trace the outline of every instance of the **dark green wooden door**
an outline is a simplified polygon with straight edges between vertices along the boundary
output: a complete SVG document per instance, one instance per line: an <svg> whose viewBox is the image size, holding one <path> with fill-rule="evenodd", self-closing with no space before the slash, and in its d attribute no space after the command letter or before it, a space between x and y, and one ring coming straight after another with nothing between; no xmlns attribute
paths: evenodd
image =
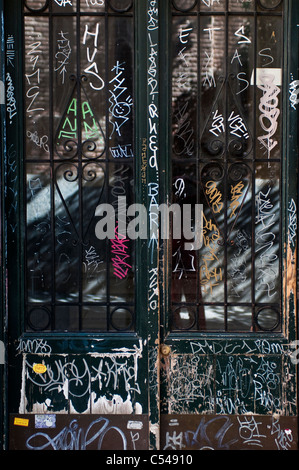
<svg viewBox="0 0 299 470"><path fill-rule="evenodd" d="M164 37L170 50L168 68L171 115L168 121L169 151L168 170L171 176L167 193L171 201L183 207L195 201L203 205L201 249L184 248L185 239L174 240L168 246L168 269L165 273L165 328L163 336L162 383L162 449L289 449L297 447L297 392L293 379L296 375L296 361L293 356L296 336L296 220L297 182L294 176L297 166L297 50L293 54L292 47L298 40L297 26L298 8L293 2L274 0L244 1L214 1L188 2L176 0L170 2L168 31Z"/></svg>
<svg viewBox="0 0 299 470"><path fill-rule="evenodd" d="M80 0L27 1L5 4L6 151L4 161L6 197L6 231L7 309L9 336L7 441L10 448L45 449L97 448L138 449L297 449L296 328L297 210L297 38L298 7L288 0L170 0ZM135 237L124 235L120 227L134 222L134 214L126 210L136 203L145 217L133 226ZM164 234L161 203L179 210Z"/></svg>
<svg viewBox="0 0 299 470"><path fill-rule="evenodd" d="M132 449L147 448L152 434L149 425L149 360L154 355L149 352L147 307L148 283L152 283L147 262L147 246L143 240L131 240L120 230L121 223L126 223L126 208L134 202L145 204L140 175L141 132L146 139L147 121L137 108L136 95L146 74L144 70L137 67L146 41L140 39L140 32L146 23L146 6L145 2L91 1L45 1L5 2L6 73L7 99L6 187L8 292L7 297L10 339L8 377L9 447L50 449L108 447ZM55 445L55 436L61 432L70 437L71 443L65 438ZM102 224L104 207L111 209L107 224ZM38 438L40 432L44 435L47 426L52 429L49 439ZM113 235L102 236L113 224ZM141 97L142 104L146 107L146 97Z"/></svg>

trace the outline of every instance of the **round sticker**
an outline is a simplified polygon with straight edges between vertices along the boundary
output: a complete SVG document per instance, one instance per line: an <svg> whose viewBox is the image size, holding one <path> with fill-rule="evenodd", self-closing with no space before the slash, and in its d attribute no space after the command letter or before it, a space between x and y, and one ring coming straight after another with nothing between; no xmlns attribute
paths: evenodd
<svg viewBox="0 0 299 470"><path fill-rule="evenodd" d="M46 372L47 368L44 364L34 364L33 369L35 373L41 374Z"/></svg>

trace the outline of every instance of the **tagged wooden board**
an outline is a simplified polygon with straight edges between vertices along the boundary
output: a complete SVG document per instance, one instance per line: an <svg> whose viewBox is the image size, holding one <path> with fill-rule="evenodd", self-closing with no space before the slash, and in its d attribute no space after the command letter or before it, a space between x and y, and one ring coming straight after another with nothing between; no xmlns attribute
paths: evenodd
<svg viewBox="0 0 299 470"><path fill-rule="evenodd" d="M161 425L162 429L161 436L162 441L161 450L272 450L298 450L298 434L297 417L280 417L276 415L269 416L263 415L250 415L162 415L161 420Z"/></svg>
<svg viewBox="0 0 299 470"><path fill-rule="evenodd" d="M9 450L113 450L146 450L148 447L148 418L144 415L69 415L51 414L37 415L32 414L28 415L10 415L10 435ZM26 419L27 427L17 425L17 423L24 423Z"/></svg>

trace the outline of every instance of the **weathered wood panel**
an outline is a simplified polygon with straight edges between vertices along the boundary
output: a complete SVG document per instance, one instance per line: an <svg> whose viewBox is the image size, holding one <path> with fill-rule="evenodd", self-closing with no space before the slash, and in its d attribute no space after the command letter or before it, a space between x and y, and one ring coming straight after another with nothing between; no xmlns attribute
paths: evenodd
<svg viewBox="0 0 299 470"><path fill-rule="evenodd" d="M82 415L37 414L33 415L10 415L10 450L106 450L146 450L148 445L148 420L146 416L107 415L103 416L97 415Z"/></svg>
<svg viewBox="0 0 299 470"><path fill-rule="evenodd" d="M298 432L297 417L281 417L277 415L270 416L250 415L205 415L163 415L161 419L162 430L161 434L162 442L161 449L166 450L278 450L298 450Z"/></svg>

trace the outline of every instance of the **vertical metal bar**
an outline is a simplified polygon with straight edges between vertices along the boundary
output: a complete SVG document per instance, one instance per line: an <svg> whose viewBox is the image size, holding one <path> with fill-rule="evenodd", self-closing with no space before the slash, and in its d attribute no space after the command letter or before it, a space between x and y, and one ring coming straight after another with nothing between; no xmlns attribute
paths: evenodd
<svg viewBox="0 0 299 470"><path fill-rule="evenodd" d="M109 148L109 82L109 15L109 9L108 0L106 0L105 5L105 15L104 19L105 25L105 72L106 94L106 137L105 162L106 170L105 174L106 200L109 204L109 185L110 175ZM106 328L109 332L110 322L110 275L111 271L110 256L110 240L106 238Z"/></svg>
<svg viewBox="0 0 299 470"><path fill-rule="evenodd" d="M28 291L28 282L29 280L28 271L27 240L27 206L25 201L21 201L20 203L22 206L24 213L24 275L24 327L27 331L27 325L29 308ZM23 54L24 66L23 65L22 75L23 85L25 82L26 60L26 52L25 31L26 17L24 13L24 7L23 5L22 18L23 24L22 39L24 43L22 54ZM23 117L23 122L24 128L21 132L25 133L26 127L26 116L24 112ZM26 143L24 142L24 162L25 166L27 157L26 152ZM26 176L24 173L22 176L24 183L25 188L26 186ZM26 88L24 84L24 92ZM23 140L25 141L24 137Z"/></svg>
<svg viewBox="0 0 299 470"><path fill-rule="evenodd" d="M149 217L148 223L149 227L148 236L149 243L147 261L149 275L147 280L148 292L147 296L148 304L148 340L149 368L152 380L155 384L154 388L149 387L149 420L150 426L149 430L150 444L150 448L155 449L160 447L160 316L159 293L150 288L150 279L156 279L158 286L159 278L158 241L159 235L155 233L156 228L154 223L151 227L151 217ZM160 55L159 46L159 18L160 6L158 0L147 0L147 104L146 114L148 119L147 132L147 137L149 144L148 152L147 177L147 183L152 183L159 187L160 183L159 174L160 151L159 144L159 103L160 98L159 89L159 59ZM149 188L147 203L148 214L150 215L151 208L150 185ZM157 203L159 204L157 195Z"/></svg>
<svg viewBox="0 0 299 470"><path fill-rule="evenodd" d="M8 427L8 413L17 411L20 401L20 390L16 385L20 377L16 356L15 341L23 331L24 305L24 275L23 271L24 247L20 240L24 220L20 205L23 197L23 182L21 178L23 171L23 78L23 74L19 72L23 69L23 16L22 12L23 2L13 0L9 2L3 2L2 6L4 10L4 28L5 42L9 34L14 36L15 44L15 50L14 65L5 64L5 72L10 71L13 81L18 115L14 121L10 123L6 113L5 128L4 156L3 167L5 171L3 196L5 200L5 224L4 228L6 257L6 284L5 288L6 292L5 320L8 340L6 344L8 356L10 360L10 368L8 377L8 367L6 367L6 383L8 388L8 379L12 385L6 396L5 422ZM12 188L15 196L14 204L16 209L12 214L11 197ZM18 158L10 162L11 157L10 152L11 147L15 150ZM12 229L11 224L15 224L15 230ZM9 166L13 163L13 171Z"/></svg>
<svg viewBox="0 0 299 470"><path fill-rule="evenodd" d="M257 98L256 87L256 80L257 58L257 0L255 0L254 17L254 38L253 69L253 133L252 131L253 137L252 172L252 199L251 203L252 215L252 222L251 229L252 233L251 256L251 267L252 271L251 282L251 287L252 319L252 330L255 331L255 320L254 322L255 314L255 215L256 211L255 204L255 197L256 187L255 183L256 169L256 147L257 135L256 120L257 106L256 102Z"/></svg>
<svg viewBox="0 0 299 470"><path fill-rule="evenodd" d="M51 240L52 245L51 272L51 279L52 283L51 290L51 326L52 330L55 330L56 324L56 314L55 310L56 296L56 260L55 237L56 232L55 219L55 180L54 182L55 174L54 151L54 142L53 121L54 117L53 100L53 96L54 92L53 88L54 84L53 75L53 64L54 60L53 41L54 37L53 28L52 1L49 5L49 122L50 132L49 141L50 159L51 173L52 177L51 182L50 196L51 200Z"/></svg>
<svg viewBox="0 0 299 470"><path fill-rule="evenodd" d="M77 48L76 52L77 68L77 104L78 148L77 156L78 174L78 184L79 222L78 233L79 233L78 256L79 265L78 268L78 278L79 290L78 295L79 323L78 327L80 332L82 329L82 312L83 308L82 304L83 296L83 248L84 244L83 235L83 192L82 188L83 182L83 164L82 125L82 114L81 91L81 41L80 18L80 1L77 0L76 11L76 34Z"/></svg>
<svg viewBox="0 0 299 470"><path fill-rule="evenodd" d="M200 162L201 158L200 131L201 125L201 87L200 64L200 50L201 42L200 38L201 28L201 22L200 5L198 1L197 6L197 111L196 120L197 118L196 126L197 132L196 153L196 166L197 188L197 201L199 205L201 203L200 198L201 185L200 181L201 177L200 170L201 166ZM196 296L197 306L196 311L197 319L197 329L200 330L199 322L200 310L203 309L201 293L200 270L200 261L199 250L197 250L196 255Z"/></svg>
<svg viewBox="0 0 299 470"><path fill-rule="evenodd" d="M298 219L299 196L298 173L298 154L299 144L298 121L298 103L294 103L286 99L284 103L284 108L285 115L283 133L285 137L286 158L282 162L282 170L286 177L282 182L285 186L284 191L286 220L284 222L284 238L287 248L282 258L284 266L284 275L286 279L290 279L289 286L285 283L282 293L283 294L282 311L289 314L289 318L283 318L284 327L282 331L287 334L289 344L295 341L294 345L298 350L298 308L299 304L298 291ZM284 96L287 98L290 92L290 84L299 79L299 52L298 48L299 40L299 6L297 0L289 0L284 10L285 14L283 23L285 30L284 54L285 56L284 64L285 71ZM289 393L294 403L297 417L297 436L299 427L299 415L298 411L299 403L299 393L298 382L299 364L297 360L293 363L296 388L296 397L294 397L294 391L295 387L291 385L292 389ZM290 230L288 209L290 204L295 210L295 220L291 225L295 232L293 238L289 240L289 230ZM297 279L290 280L291 278L297 274ZM297 437L297 449L299 444ZM293 287L291 290L291 283Z"/></svg>
<svg viewBox="0 0 299 470"><path fill-rule="evenodd" d="M287 140L288 133L285 132L285 125L287 118L285 98L286 94L284 92L286 81L286 77L283 72L285 68L285 63L287 63L287 59L288 55L285 46L285 40L284 40L286 36L285 31L286 16L285 14L288 10L289 5L288 4L282 7L281 18L281 22L283 43L280 48L281 60L282 79L281 90L281 107L282 115L286 117L282 121L280 132L281 142L281 148L279 160L279 172L280 176L279 187L279 193L280 201L284 202L284 197L285 191L283 185L283 180L282 175L284 174L283 161L283 153L282 149L285 147ZM284 221L284 217L281 209L280 213L281 215L279 223L279 259L279 273L283 273L283 261L282 257L283 247L283 237L284 231L283 227ZM282 332L282 323L284 319L282 314L283 312L282 308L283 304L283 284L284 283L280 282L280 293L278 301L279 305L280 319L280 327ZM287 208L287 201L286 203L286 210Z"/></svg>
<svg viewBox="0 0 299 470"><path fill-rule="evenodd" d="M228 255L228 244L229 242L227 234L227 209L228 193L227 189L229 157L228 150L229 145L228 130L228 92L229 82L228 84L229 76L229 57L228 53L229 45L229 15L228 11L229 5L229 0L225 0L226 4L225 9L225 58L226 56L225 65L225 101L224 99L225 107L224 113L225 119L225 152L223 165L224 165L224 211L224 238L223 242L224 256L224 330L227 331L228 317L228 304L227 287L228 271L227 267Z"/></svg>
<svg viewBox="0 0 299 470"><path fill-rule="evenodd" d="M5 38L3 25L4 23L3 0L0 0L0 138L0 187L4 187L3 169L5 137L5 80ZM0 321L1 329L0 334L1 348L2 355L6 350L6 336L4 332L6 331L5 319L6 307L6 287L5 262L6 256L5 251L5 241L3 236L4 232L4 213L3 194L1 191L0 196L0 286ZM5 442L7 434L7 428L5 414L7 395L6 366L6 353L4 357L0 357L0 388L3 392L2 398L0 404L0 449L5 449ZM2 349L3 344L4 346L4 352Z"/></svg>

